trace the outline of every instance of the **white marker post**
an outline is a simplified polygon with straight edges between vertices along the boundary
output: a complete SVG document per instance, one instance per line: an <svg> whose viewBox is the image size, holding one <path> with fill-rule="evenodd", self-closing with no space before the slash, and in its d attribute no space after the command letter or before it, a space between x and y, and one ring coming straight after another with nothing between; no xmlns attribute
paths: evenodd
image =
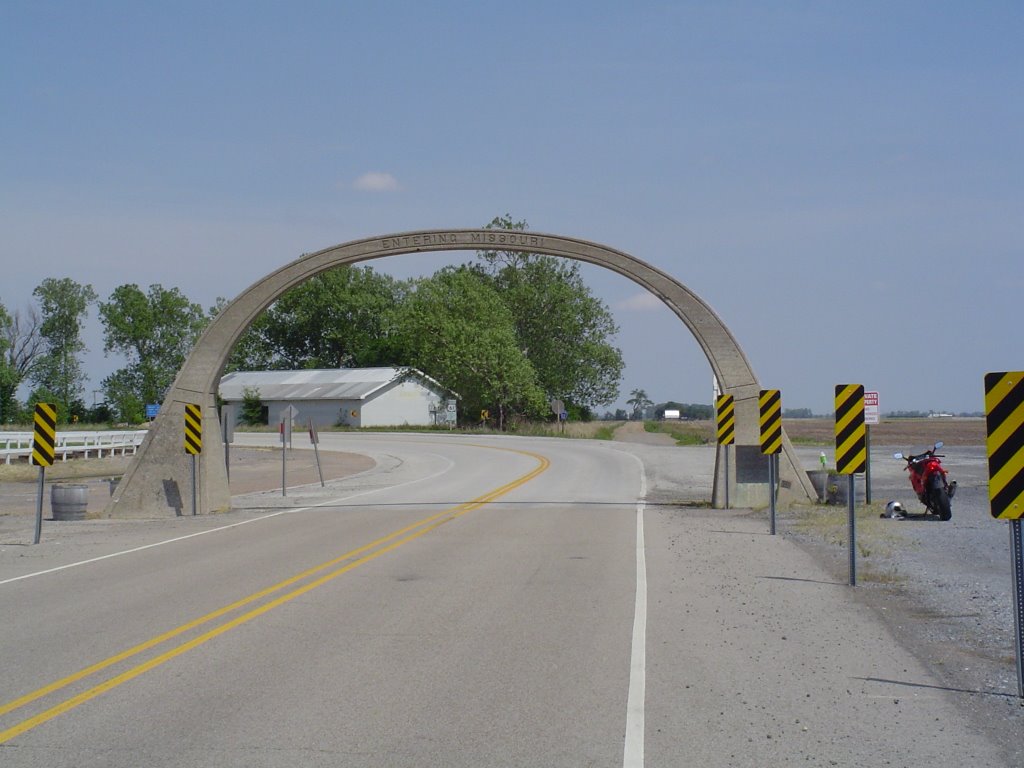
<svg viewBox="0 0 1024 768"><path fill-rule="evenodd" d="M314 449L316 463L321 486L325 486L318 449L318 435L314 425L312 419L309 419L309 436Z"/></svg>

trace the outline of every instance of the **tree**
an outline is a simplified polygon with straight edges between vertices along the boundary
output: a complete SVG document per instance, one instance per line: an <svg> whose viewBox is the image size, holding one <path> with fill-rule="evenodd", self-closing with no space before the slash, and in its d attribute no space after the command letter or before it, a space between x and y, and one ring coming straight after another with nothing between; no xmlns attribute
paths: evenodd
<svg viewBox="0 0 1024 768"><path fill-rule="evenodd" d="M714 410L711 405L703 404L691 404L669 401L662 404L655 405L654 410L655 418L662 419L666 410L679 410L680 418L690 420L701 420L713 418Z"/></svg>
<svg viewBox="0 0 1024 768"><path fill-rule="evenodd" d="M633 412L632 418L635 420L643 419L646 411L653 403L648 397L645 391L641 389L635 389L631 391L631 399L627 400L626 404L632 406Z"/></svg>
<svg viewBox="0 0 1024 768"><path fill-rule="evenodd" d="M103 380L102 384L107 405L115 419L119 422L134 424L141 423L145 417L145 402L139 393L141 389L140 382L137 375L129 368L121 368Z"/></svg>
<svg viewBox="0 0 1024 768"><path fill-rule="evenodd" d="M285 293L255 321L236 345L227 370L326 368L392 365L395 361L395 312L408 290L409 284L366 268L344 266L325 271Z"/></svg>
<svg viewBox="0 0 1024 768"><path fill-rule="evenodd" d="M42 319L38 310L30 305L24 312L16 311L12 316L0 304L0 423L9 423L17 419L21 413L15 396L19 387L29 376L36 362L45 350L44 341L40 333Z"/></svg>
<svg viewBox="0 0 1024 768"><path fill-rule="evenodd" d="M86 348L81 338L81 324L87 313L89 305L96 301L97 296L91 285L82 285L68 278L46 278L32 293L39 300L42 319L39 329L44 349L31 365L31 379L52 395L63 413L69 416L79 408L86 378L82 371L79 356Z"/></svg>
<svg viewBox="0 0 1024 768"><path fill-rule="evenodd" d="M258 388L250 387L243 388L243 398L240 410L240 419L243 424L251 426L257 426L265 423L262 400Z"/></svg>
<svg viewBox="0 0 1024 768"><path fill-rule="evenodd" d="M517 342L536 372L538 383L548 396L570 403L585 412L616 399L624 363L621 352L609 342L619 331L608 308L590 292L583 280L577 263L549 256L513 251L478 251L485 273L513 316ZM526 221L514 222L507 216L493 219L487 227L511 230L527 230Z"/></svg>
<svg viewBox="0 0 1024 768"><path fill-rule="evenodd" d="M99 311L104 327L105 353L115 352L124 356L129 364L103 380L103 386L109 402L114 404L120 401L133 415L136 404L160 403L199 335L209 321L201 306L188 300L177 288L167 289L158 284L151 285L145 294L136 284L125 284L114 289L108 301L99 303ZM127 414L118 407L121 417L127 420Z"/></svg>
<svg viewBox="0 0 1024 768"><path fill-rule="evenodd" d="M462 413L475 422L477 413L486 410L496 415L499 428L504 428L508 416L514 412L538 419L546 410L545 397L537 382L534 370L518 346L512 315L492 286L476 272L465 266L442 269L431 278L420 280L401 308L399 323L404 346L403 355L408 362L459 394L462 399Z"/></svg>
<svg viewBox="0 0 1024 768"><path fill-rule="evenodd" d="M17 406L14 396L19 382L15 371L9 362L8 353L11 343L8 339L7 329L12 325L12 319L4 306L0 303L0 424L7 423L13 420L13 414Z"/></svg>

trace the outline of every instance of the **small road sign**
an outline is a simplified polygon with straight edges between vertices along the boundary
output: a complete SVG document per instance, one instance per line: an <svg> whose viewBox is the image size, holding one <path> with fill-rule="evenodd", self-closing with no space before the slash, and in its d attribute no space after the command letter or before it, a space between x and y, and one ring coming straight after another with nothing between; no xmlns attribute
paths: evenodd
<svg viewBox="0 0 1024 768"><path fill-rule="evenodd" d="M781 391L777 389L760 390L759 398L760 444L762 453L768 455L781 453L782 444Z"/></svg>
<svg viewBox="0 0 1024 768"><path fill-rule="evenodd" d="M37 403L34 412L34 431L33 436L32 459L33 464L41 467L52 466L55 458L56 410L54 404L44 403Z"/></svg>
<svg viewBox="0 0 1024 768"><path fill-rule="evenodd" d="M717 440L720 445L727 445L734 444L735 440L735 420L734 399L734 395L720 395L716 400L717 426Z"/></svg>
<svg viewBox="0 0 1024 768"><path fill-rule="evenodd" d="M999 519L1021 519L1024 515L1024 371L988 373L985 377L985 396L990 509L993 517Z"/></svg>
<svg viewBox="0 0 1024 768"><path fill-rule="evenodd" d="M864 386L855 384L835 385L835 417L836 463L837 473L848 475L849 582L850 586L856 586L856 528L854 474L865 473L867 461L867 430L864 417Z"/></svg>
<svg viewBox="0 0 1024 768"><path fill-rule="evenodd" d="M878 392L872 392L864 391L864 413L865 423L869 425L874 424L879 424L879 399Z"/></svg>
<svg viewBox="0 0 1024 768"><path fill-rule="evenodd" d="M865 472L866 456L866 431L864 415L864 385L847 384L835 386L835 425L836 447L836 466L838 474L858 474Z"/></svg>
<svg viewBox="0 0 1024 768"><path fill-rule="evenodd" d="M202 450L202 430L201 405L188 403L185 406L185 436L184 445L186 453L193 455L201 454Z"/></svg>

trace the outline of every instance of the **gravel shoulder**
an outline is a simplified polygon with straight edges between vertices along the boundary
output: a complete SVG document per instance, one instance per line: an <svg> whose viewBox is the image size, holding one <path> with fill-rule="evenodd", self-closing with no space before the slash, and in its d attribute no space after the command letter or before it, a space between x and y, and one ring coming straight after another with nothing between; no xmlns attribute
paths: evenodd
<svg viewBox="0 0 1024 768"><path fill-rule="evenodd" d="M963 717L1002 749L1008 765L1024 765L1024 743L1019 736L1024 725L1024 710L1017 695L1009 533L1008 523L992 519L988 506L987 465L984 445L948 445L941 450L944 465L959 485L953 504L953 520L946 522L916 516L903 521L879 518L887 500L899 500L913 515L923 512L903 468L905 463L892 457L893 451L918 451L934 442L934 433L929 439L884 445L871 444L872 505L864 505L863 477L859 479L856 518L858 584L855 595L886 623L898 643L913 652L954 698ZM848 510L844 507L811 506L787 511L779 520L779 534L795 541L838 579L849 580ZM820 449L798 448L806 469L811 468Z"/></svg>

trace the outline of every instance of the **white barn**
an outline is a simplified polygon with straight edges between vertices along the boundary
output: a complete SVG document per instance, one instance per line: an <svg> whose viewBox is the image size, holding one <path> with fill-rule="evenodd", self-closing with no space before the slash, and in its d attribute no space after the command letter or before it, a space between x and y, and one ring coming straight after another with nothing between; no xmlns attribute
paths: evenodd
<svg viewBox="0 0 1024 768"><path fill-rule="evenodd" d="M341 425L355 427L388 426L421 426L454 422L457 395L424 373L412 368L375 368L232 372L223 376L219 386L219 397L226 403L235 405L236 421L247 390L258 391L267 424L278 424L287 406L295 407L294 424L305 426L311 420L318 428Z"/></svg>

